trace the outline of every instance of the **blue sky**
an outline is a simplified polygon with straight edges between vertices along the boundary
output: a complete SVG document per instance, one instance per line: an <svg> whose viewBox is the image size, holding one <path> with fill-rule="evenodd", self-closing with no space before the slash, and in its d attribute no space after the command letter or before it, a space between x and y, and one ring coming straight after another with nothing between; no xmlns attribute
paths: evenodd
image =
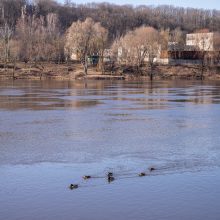
<svg viewBox="0 0 220 220"><path fill-rule="evenodd" d="M219 9L220 11L220 0L134 0L122 0L118 1L110 0L73 0L71 1L77 3L96 2L109 2L117 4L121 4L144 5L162 5L166 4L167 5L171 5L187 7L201 8L208 9ZM58 0L61 2L64 0Z"/></svg>

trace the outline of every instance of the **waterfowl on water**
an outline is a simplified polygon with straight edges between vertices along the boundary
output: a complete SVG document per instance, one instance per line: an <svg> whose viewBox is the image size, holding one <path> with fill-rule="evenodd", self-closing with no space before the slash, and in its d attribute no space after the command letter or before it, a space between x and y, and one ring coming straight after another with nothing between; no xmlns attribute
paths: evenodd
<svg viewBox="0 0 220 220"><path fill-rule="evenodd" d="M111 176L113 176L113 173L112 172L108 172L108 177Z"/></svg>
<svg viewBox="0 0 220 220"><path fill-rule="evenodd" d="M113 178L113 173L112 172L108 172L107 177L109 183L115 180L114 176Z"/></svg>
<svg viewBox="0 0 220 220"><path fill-rule="evenodd" d="M143 173L139 173L140 178L141 177L146 176L146 173L142 172Z"/></svg>
<svg viewBox="0 0 220 220"><path fill-rule="evenodd" d="M112 176L108 176L108 181L109 183L115 180L116 179Z"/></svg>
<svg viewBox="0 0 220 220"><path fill-rule="evenodd" d="M84 176L83 177L84 180L91 179L91 176L86 175Z"/></svg>
<svg viewBox="0 0 220 220"><path fill-rule="evenodd" d="M76 189L80 186L77 184L70 184L69 188L70 188L71 190Z"/></svg>
<svg viewBox="0 0 220 220"><path fill-rule="evenodd" d="M153 167L151 167L149 168L150 172L157 170Z"/></svg>

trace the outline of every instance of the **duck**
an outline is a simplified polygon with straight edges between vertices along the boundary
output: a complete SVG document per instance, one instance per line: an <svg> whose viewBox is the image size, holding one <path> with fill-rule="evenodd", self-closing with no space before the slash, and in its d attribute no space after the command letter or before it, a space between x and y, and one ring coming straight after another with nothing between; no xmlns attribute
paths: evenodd
<svg viewBox="0 0 220 220"><path fill-rule="evenodd" d="M140 178L141 177L146 176L146 173L142 172L138 174Z"/></svg>
<svg viewBox="0 0 220 220"><path fill-rule="evenodd" d="M150 172L157 170L153 167L151 167L149 168Z"/></svg>
<svg viewBox="0 0 220 220"><path fill-rule="evenodd" d="M108 176L108 182L110 183L114 181L116 179L112 176Z"/></svg>
<svg viewBox="0 0 220 220"><path fill-rule="evenodd" d="M76 189L80 186L77 184L70 184L69 188L70 188L71 190Z"/></svg>
<svg viewBox="0 0 220 220"><path fill-rule="evenodd" d="M113 173L112 172L108 172L107 176L108 175L109 176L113 176Z"/></svg>
<svg viewBox="0 0 220 220"><path fill-rule="evenodd" d="M84 181L85 180L93 178L92 177L88 175L87 175L83 176Z"/></svg>
<svg viewBox="0 0 220 220"><path fill-rule="evenodd" d="M114 176L113 178L113 173L112 172L108 172L107 177L109 183L115 180Z"/></svg>

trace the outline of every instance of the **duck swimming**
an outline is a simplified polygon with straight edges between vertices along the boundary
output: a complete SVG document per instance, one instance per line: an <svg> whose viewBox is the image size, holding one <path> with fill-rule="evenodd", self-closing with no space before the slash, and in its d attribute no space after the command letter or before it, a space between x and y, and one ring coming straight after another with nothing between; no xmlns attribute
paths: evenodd
<svg viewBox="0 0 220 220"><path fill-rule="evenodd" d="M77 184L70 184L69 188L70 188L71 190L76 189L80 186Z"/></svg>
<svg viewBox="0 0 220 220"><path fill-rule="evenodd" d="M114 181L116 179L112 176L108 176L108 182L110 183Z"/></svg>
<svg viewBox="0 0 220 220"><path fill-rule="evenodd" d="M153 167L151 167L149 168L150 172L157 170Z"/></svg>
<svg viewBox="0 0 220 220"><path fill-rule="evenodd" d="M108 176L113 176L113 173L112 172L108 172Z"/></svg>
<svg viewBox="0 0 220 220"><path fill-rule="evenodd" d="M114 176L113 178L113 173L112 172L108 172L107 176L108 180L109 183L115 180Z"/></svg>
<svg viewBox="0 0 220 220"><path fill-rule="evenodd" d="M84 176L83 177L84 180L91 179L91 176L86 175Z"/></svg>
<svg viewBox="0 0 220 220"><path fill-rule="evenodd" d="M143 173L139 173L139 177L147 176L146 175L146 173L142 172Z"/></svg>

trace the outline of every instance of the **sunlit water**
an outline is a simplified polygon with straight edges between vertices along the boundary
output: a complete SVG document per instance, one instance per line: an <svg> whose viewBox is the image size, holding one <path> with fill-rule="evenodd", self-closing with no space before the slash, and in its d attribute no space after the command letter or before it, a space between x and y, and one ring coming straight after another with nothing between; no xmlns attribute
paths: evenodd
<svg viewBox="0 0 220 220"><path fill-rule="evenodd" d="M143 220L149 219L178 220L182 219L203 220L220 220L220 204L220 83L194 81L163 81L151 83L135 82L107 82L99 81L95 82L15 81L0 82L0 219L9 220L49 219L98 220ZM116 180L109 185L105 177L107 172L113 172ZM70 183L79 184L79 189L71 191L68 188ZM83 175L92 175L92 179L86 181L81 179ZM139 172L146 172L146 177L138 177ZM150 172L149 167L154 167L156 171Z"/></svg>

